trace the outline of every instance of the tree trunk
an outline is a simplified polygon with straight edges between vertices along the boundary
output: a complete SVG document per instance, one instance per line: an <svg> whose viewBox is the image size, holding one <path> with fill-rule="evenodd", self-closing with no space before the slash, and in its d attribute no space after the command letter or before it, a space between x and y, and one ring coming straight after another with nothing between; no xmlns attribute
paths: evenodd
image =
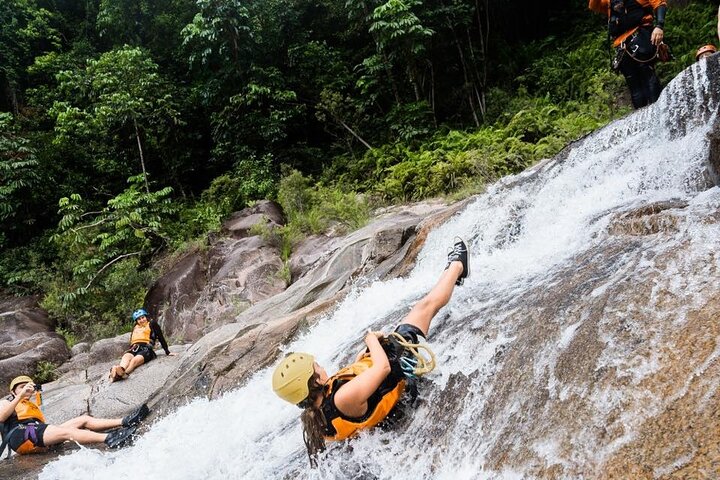
<svg viewBox="0 0 720 480"><path fill-rule="evenodd" d="M5 85L6 96L9 101L11 106L12 112L16 117L19 112L19 107L17 97L17 91L14 87L12 82L8 80Z"/></svg>
<svg viewBox="0 0 720 480"><path fill-rule="evenodd" d="M484 119L487 110L486 105L485 89L487 84L487 56L489 45L489 33L490 29L489 6L487 0L476 0L476 14L479 38L480 40L480 55L481 71L478 71L477 60L469 30L468 33L468 39L473 59L473 65L476 77L478 80L480 88L477 94L479 101L481 111ZM484 22L480 11L484 12Z"/></svg>
<svg viewBox="0 0 720 480"><path fill-rule="evenodd" d="M415 101L418 102L421 100L421 89L419 85L417 72L414 66L408 65L407 70L408 76L413 87L415 97Z"/></svg>
<svg viewBox="0 0 720 480"><path fill-rule="evenodd" d="M138 147L141 164L143 175L146 191L149 195L149 186L147 176L146 168L144 158L139 131L138 125L136 120L134 117L133 120Z"/></svg>
<svg viewBox="0 0 720 480"><path fill-rule="evenodd" d="M432 62L428 60L429 65L430 69L431 82L430 89L430 95L429 97L431 108L433 115L434 126L437 128L438 125L435 102L435 83L434 66Z"/></svg>
<svg viewBox="0 0 720 480"><path fill-rule="evenodd" d="M334 119L339 123L369 150L373 149L374 148L361 137L350 127L341 119L337 116L333 114L332 115Z"/></svg>
<svg viewBox="0 0 720 480"><path fill-rule="evenodd" d="M395 100L398 106L401 105L401 100L398 87L396 82L392 73L392 67L389 59L385 52L381 50L379 46L376 41L377 50L381 53L385 67L386 72L388 77Z"/></svg>
<svg viewBox="0 0 720 480"><path fill-rule="evenodd" d="M461 43L449 17L446 18L448 27L451 31L455 40L455 44L457 49L462 69L464 81L463 89L466 91L468 101L476 127L480 127L480 123L475 106L475 102L473 98L472 91L474 88L474 83L470 78L467 64Z"/></svg>

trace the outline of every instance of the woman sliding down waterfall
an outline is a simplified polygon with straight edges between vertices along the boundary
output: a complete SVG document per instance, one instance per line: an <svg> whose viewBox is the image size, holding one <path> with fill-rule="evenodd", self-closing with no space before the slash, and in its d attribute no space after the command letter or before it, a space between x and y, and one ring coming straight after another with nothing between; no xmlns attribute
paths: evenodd
<svg viewBox="0 0 720 480"><path fill-rule="evenodd" d="M303 436L311 465L316 466L316 454L324 449L326 441L346 440L360 430L370 428L379 424L391 414L406 390L412 395L416 376L432 369L424 366L425 360L418 352L417 348L426 346L418 345L419 337L426 338L432 320L438 311L449 302L455 285L461 285L469 275L467 246L457 237L452 250L448 255L448 262L439 280L429 293L416 304L393 333L386 337L380 332L368 332L365 338L366 350L360 353L354 363L329 377L324 368L315 362L312 355L305 353L291 353L282 360L274 372L272 380L275 393L284 400L297 405L302 409Z"/></svg>

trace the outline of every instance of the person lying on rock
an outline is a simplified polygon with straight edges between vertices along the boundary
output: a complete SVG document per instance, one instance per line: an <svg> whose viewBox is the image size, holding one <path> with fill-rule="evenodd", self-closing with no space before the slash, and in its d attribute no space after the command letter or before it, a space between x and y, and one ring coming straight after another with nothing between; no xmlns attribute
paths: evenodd
<svg viewBox="0 0 720 480"><path fill-rule="evenodd" d="M141 308L132 313L132 318L135 323L131 334L130 349L125 352L121 359L120 364L112 367L109 376L111 382L118 380L126 379L130 373L140 366L156 358L154 349L158 339L166 355L173 356L176 354L170 352L162 331L160 326L156 320L150 320L148 313L145 309Z"/></svg>
<svg viewBox="0 0 720 480"><path fill-rule="evenodd" d="M42 397L40 385L36 385L31 377L20 376L13 379L10 384L11 395L0 401L0 421L2 425L2 448L0 448L0 456L4 452L6 445L19 454L40 453L46 451L46 447L69 441L74 441L81 444L104 443L111 448L118 448L130 441L138 425L149 413L147 405L143 404L122 419L102 419L84 415L72 419L60 425L48 425L41 409Z"/></svg>
<svg viewBox="0 0 720 480"><path fill-rule="evenodd" d="M465 278L469 276L468 250L462 239L457 238L451 251L448 255L448 262L436 285L417 303L394 331L386 337L380 332L368 332L364 340L367 349L360 353L354 363L331 376L308 353L289 353L277 366L272 377L273 389L279 397L303 409L301 417L303 428L303 437L311 465L316 466L316 454L325 449L325 441L338 441L351 437L361 430L376 426L385 420L392 420L397 411L396 407L401 400L405 403L408 397L418 394L414 382L416 375L421 373L417 366L421 359L417 352L420 337L426 338L432 320L439 310L448 303L456 285L462 285Z"/></svg>

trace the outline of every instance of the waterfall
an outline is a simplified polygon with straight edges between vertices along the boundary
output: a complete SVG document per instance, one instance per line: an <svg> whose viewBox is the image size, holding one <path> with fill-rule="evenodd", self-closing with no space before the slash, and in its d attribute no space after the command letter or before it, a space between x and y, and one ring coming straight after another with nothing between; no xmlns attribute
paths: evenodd
<svg viewBox="0 0 720 480"><path fill-rule="evenodd" d="M284 349L313 353L330 374L342 366L361 349L363 334L369 329L391 329L436 280L445 265L446 250L456 234L467 240L471 254L471 276L432 323L429 342L437 356L438 369L423 379L418 407L392 430L373 429L350 441L332 445L321 457L319 469L309 469L299 422L300 410L276 398L270 387L271 368L257 372L245 385L215 400L195 399L157 422L129 448L113 453L84 447L45 466L40 479L85 477L89 471L98 480L140 475L147 478L202 479L335 478L450 479L595 478L637 440L643 428L701 381L707 402L715 401L719 378L706 376L720 355L720 349L692 364L687 378L658 379L670 355L662 346L684 328L704 303L712 276L720 270L720 226L709 220L720 205L720 190L708 182L709 135L717 115L718 84L718 55L690 67L667 86L658 102L608 126L574 144L556 157L492 186L463 211L430 234L410 276L355 287L337 307ZM645 206L658 215L657 234L624 235L612 233ZM667 463L652 465L656 479L690 462L688 455L667 455Z"/></svg>

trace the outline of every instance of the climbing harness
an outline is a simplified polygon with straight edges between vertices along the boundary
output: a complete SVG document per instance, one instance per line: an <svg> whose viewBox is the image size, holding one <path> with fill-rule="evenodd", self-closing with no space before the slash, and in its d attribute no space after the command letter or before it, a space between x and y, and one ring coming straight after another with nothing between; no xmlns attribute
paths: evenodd
<svg viewBox="0 0 720 480"><path fill-rule="evenodd" d="M626 55L634 61L640 64L646 64L654 62L658 60L662 62L670 62L674 57L671 52L669 46L663 42L654 47L654 53L650 57L645 59L641 58L637 55L638 49L636 44L632 43L636 41L637 32L633 34L628 42L623 41L618 47L615 47L615 55L611 61L611 69L618 72L623 58Z"/></svg>
<svg viewBox="0 0 720 480"><path fill-rule="evenodd" d="M419 343L412 343L400 334L396 332L392 332L386 337L391 339L413 356L411 357L402 355L400 359L400 364L403 371L406 375L412 378L432 372L436 366L436 359L434 354L427 344ZM427 357L420 353L422 349L427 353Z"/></svg>

